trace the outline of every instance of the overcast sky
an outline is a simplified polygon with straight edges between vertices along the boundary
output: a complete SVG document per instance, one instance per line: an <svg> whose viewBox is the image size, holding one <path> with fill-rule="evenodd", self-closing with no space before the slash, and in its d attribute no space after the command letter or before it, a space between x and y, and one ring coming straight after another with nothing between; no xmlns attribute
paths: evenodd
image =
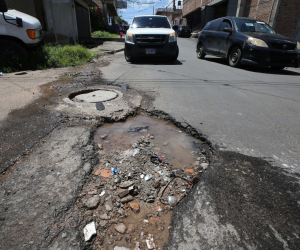
<svg viewBox="0 0 300 250"><path fill-rule="evenodd" d="M135 3L131 2L127 2L127 9L120 9L119 11L119 15L130 24L134 16L143 15L153 15L153 6L154 8L154 15L155 13L157 8L164 8L173 0L132 0L136 2ZM150 4L137 4L139 3L152 3ZM170 6L172 7L172 3ZM176 0L177 3L178 0Z"/></svg>

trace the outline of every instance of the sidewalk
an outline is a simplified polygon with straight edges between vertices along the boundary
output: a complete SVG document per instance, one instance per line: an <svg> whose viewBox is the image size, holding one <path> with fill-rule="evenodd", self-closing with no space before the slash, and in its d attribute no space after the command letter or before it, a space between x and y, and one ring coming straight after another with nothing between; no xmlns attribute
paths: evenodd
<svg viewBox="0 0 300 250"><path fill-rule="evenodd" d="M96 47L92 48L91 50L96 52L109 54L113 54L124 50L125 46L124 42L106 41Z"/></svg>

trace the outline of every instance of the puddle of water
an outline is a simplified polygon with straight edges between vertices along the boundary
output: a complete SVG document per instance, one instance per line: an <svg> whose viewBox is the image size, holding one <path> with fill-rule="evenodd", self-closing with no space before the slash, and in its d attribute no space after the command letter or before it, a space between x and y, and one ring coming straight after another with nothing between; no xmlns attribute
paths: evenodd
<svg viewBox="0 0 300 250"><path fill-rule="evenodd" d="M173 168L180 168L185 169L193 166L198 156L201 149L201 141L193 138L185 133L180 131L176 126L168 124L165 122L153 118L142 116L137 116L139 117L132 118L123 123L107 124L97 130L94 137L95 143L101 143L108 151L116 149L121 150L128 149L143 135L154 135L155 140L150 145L150 149L158 153L158 156L168 161ZM149 127L145 130L138 132L129 132L127 131L138 127ZM101 139L100 135L107 134L106 139Z"/></svg>
<svg viewBox="0 0 300 250"><path fill-rule="evenodd" d="M104 237L102 248L107 249L112 249L116 246L121 246L133 249L138 242L140 249L148 249L146 240L153 239L157 249L163 249L169 238L169 226L171 222L172 214L171 208L187 194L192 186L191 182L199 166L199 159L202 148L202 142L181 131L176 127L158 119L143 116L139 116L122 123L107 124L98 129L94 136L94 141L104 149L99 151L100 161L99 169L93 174L99 176L96 183L100 182L103 188L109 192L111 196L105 202L116 209L109 213L117 222L126 224L126 231L123 235L116 232L114 224L107 224L106 229L99 237ZM138 191L132 201L126 202L121 206L116 204L122 202L117 195L127 190L120 186L125 180L133 181ZM105 205L101 205L93 212L98 216L106 212ZM95 183L88 183L83 190L87 194L95 188ZM139 205L139 212L135 213L130 207L132 203ZM110 168L117 169L117 175L110 175ZM160 159L153 162L151 159L154 155L154 151ZM133 144L138 144L139 151L133 154L134 150ZM120 208L127 216L118 216ZM120 185L115 183L116 178L122 178ZM144 146L145 150L141 149L143 143L150 143ZM170 174L176 172L176 178ZM151 176L150 181L145 178ZM109 173L104 175L103 171ZM172 205L172 198L175 202ZM159 182L158 187L155 185Z"/></svg>

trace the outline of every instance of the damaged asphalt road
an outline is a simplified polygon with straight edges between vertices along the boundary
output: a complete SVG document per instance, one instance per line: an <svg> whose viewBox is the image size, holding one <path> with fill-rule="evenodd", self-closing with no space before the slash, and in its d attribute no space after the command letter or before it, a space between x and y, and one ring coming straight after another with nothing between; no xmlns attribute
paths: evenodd
<svg viewBox="0 0 300 250"><path fill-rule="evenodd" d="M194 158L205 156L209 164L186 198L172 209L173 215L169 229L169 236L163 249L297 249L300 244L300 203L299 182L296 176L288 176L278 168L261 159L223 150L214 145L197 129L182 121L178 121L164 112L153 109L152 102L157 95L119 86L112 81L104 81L99 71L118 55L113 55L95 64L91 64L66 73L61 79L42 87L42 96L26 107L13 111L1 125L1 164L2 170L0 196L0 249L113 249L117 246L131 247L133 243L140 242L141 249L146 249L145 238L136 236L132 232L120 233L114 228L115 222L99 216L107 212L109 216L117 211L109 210L106 205L113 207L117 202L110 204L101 203L95 211L95 216L84 204L87 193L96 188L94 195L101 195L103 190L114 196L114 184L110 184L110 178L105 187L97 188L104 180L94 174L101 164L108 160L106 156L99 154L99 146L94 141L94 134L96 129L106 123L123 121L138 114L147 115L176 126L176 128L202 141L206 151ZM76 93L86 89L98 88L122 92L122 99L116 99L117 105L105 105L105 115L98 116L94 114L95 110L90 104L86 105L83 113L80 108L82 104L65 101L71 93ZM96 222L97 234L88 241L84 239L83 228L92 221ZM124 202L124 214L131 214L129 204ZM157 230L154 241L162 232L146 224L145 229ZM126 218L117 217L117 222L130 225ZM119 173L114 177L127 178ZM157 214L153 213L150 218L156 218ZM140 201L137 195L133 201ZM117 237L123 237L119 242ZM139 216L133 212L132 216ZM119 105L124 105L120 110Z"/></svg>

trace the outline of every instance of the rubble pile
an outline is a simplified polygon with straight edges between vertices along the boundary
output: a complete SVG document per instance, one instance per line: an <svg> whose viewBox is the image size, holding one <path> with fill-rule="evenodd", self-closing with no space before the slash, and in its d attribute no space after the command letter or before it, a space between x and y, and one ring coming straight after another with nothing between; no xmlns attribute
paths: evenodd
<svg viewBox="0 0 300 250"><path fill-rule="evenodd" d="M114 247L127 247L130 249L163 249L163 245L167 242L169 233L168 231L171 220L172 210L190 191L208 165L206 161L205 152L197 151L190 152L190 157L194 158L195 162L187 168L180 166L172 166L168 161L166 156L162 157L151 142L155 140L155 136L147 133L147 127L137 127L127 131L128 133L133 132L144 134L134 143L129 148L107 151L101 142L98 146L99 148L100 166L93 172L93 180L85 185L80 196L82 205L85 210L84 219L89 230L84 229L84 232L89 232L89 235L85 235L85 239L93 239L90 234L96 235L93 247L96 249L114 249ZM102 140L107 139L108 135L99 135ZM95 230L90 229L92 222L95 228ZM163 145L167 146L167 142Z"/></svg>

